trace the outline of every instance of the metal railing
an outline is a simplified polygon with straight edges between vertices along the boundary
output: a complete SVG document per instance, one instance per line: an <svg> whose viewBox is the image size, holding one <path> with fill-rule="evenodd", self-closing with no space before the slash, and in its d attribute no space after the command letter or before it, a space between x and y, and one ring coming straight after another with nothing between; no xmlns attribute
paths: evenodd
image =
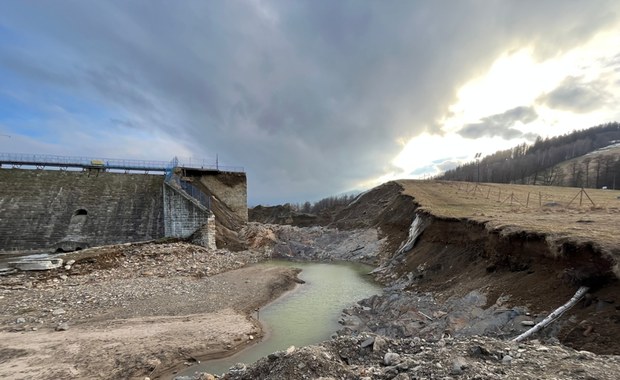
<svg viewBox="0 0 620 380"><path fill-rule="evenodd" d="M183 180L177 175L175 175L173 171L166 171L165 182L178 189L182 191L197 201L209 210L211 209L211 198L205 194L197 187L189 182Z"/></svg>
<svg viewBox="0 0 620 380"><path fill-rule="evenodd" d="M170 162L162 161L155 161L103 158L98 157L68 156L63 156L43 154L0 153L0 165L6 164L16 166L33 166L38 168L51 167L55 167L66 168L70 167L77 168L98 168L106 170L126 170L149 171L156 171L165 172L175 167L190 169L223 171L236 172L244 172L244 168L236 166L224 166L216 164L206 164L204 160L195 160L189 159L189 162L181 162L176 156Z"/></svg>

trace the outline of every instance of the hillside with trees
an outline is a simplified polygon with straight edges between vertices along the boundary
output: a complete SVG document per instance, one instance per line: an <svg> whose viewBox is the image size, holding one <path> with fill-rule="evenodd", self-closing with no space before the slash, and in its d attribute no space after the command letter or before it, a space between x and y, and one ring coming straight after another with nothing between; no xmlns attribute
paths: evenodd
<svg viewBox="0 0 620 380"><path fill-rule="evenodd" d="M566 186L598 188L605 187L616 189L620 187L620 148L612 149L614 145L620 144L620 123L614 122L559 136L544 139L539 137L533 145L522 144L510 149L497 152L481 159L461 165L440 175L437 179L461 181Z"/></svg>
<svg viewBox="0 0 620 380"><path fill-rule="evenodd" d="M271 206L263 206L259 205L249 209L249 219L256 222L278 224L288 224L303 227L315 225L327 225L333 221L333 217L341 210L355 200L357 194L343 194L343 195L327 197L313 203L307 201L303 203L288 203L283 205Z"/></svg>

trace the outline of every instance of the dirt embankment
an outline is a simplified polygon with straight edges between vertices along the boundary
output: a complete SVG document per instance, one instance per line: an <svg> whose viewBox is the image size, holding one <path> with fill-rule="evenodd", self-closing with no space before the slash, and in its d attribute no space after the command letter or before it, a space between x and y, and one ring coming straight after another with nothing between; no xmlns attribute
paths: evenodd
<svg viewBox="0 0 620 380"><path fill-rule="evenodd" d="M441 301L454 297L462 297L476 289L487 296L487 306L495 304L499 298L505 299L503 307L526 306L533 314L546 315L567 301L580 285L590 286L591 290L585 300L564 315L560 323L563 327L556 336L566 345L599 353L620 355L620 285L612 270L613 264L606 255L593 249L592 244L576 245L570 242L563 242L561 254L550 246L544 236L522 232L504 235L499 231L488 231L485 226L474 222L437 219L433 218L421 235L415 247L399 260L391 264L392 270L388 276L396 279L408 276L404 287L419 292L433 292L434 296Z"/></svg>
<svg viewBox="0 0 620 380"><path fill-rule="evenodd" d="M602 250L596 240L572 239L569 235L559 238L548 233L517 225L503 225L481 222L472 218L452 218L433 215L432 207L420 207L418 200L402 194L394 196L394 187L402 188L398 183L390 183L392 219L401 223L386 223L387 218L379 218L374 221L382 231L390 231L399 236L403 236L402 210L407 210L410 220L419 217L418 237L410 246L386 256L378 278L395 288L418 293L431 292L438 303L465 297L473 291L483 294L486 300L482 309L501 304L501 308L525 307L528 312L541 318L568 300L580 285L590 286L591 290L583 301L565 315L557 324L562 327L555 333L562 343L580 349L585 349L598 353L620 355L620 284L614 272L615 263L611 254ZM526 223L529 215L520 215ZM363 210L363 199L358 207ZM401 248L408 239L402 239ZM390 213L380 211L378 215Z"/></svg>
<svg viewBox="0 0 620 380"><path fill-rule="evenodd" d="M296 285L296 269L245 265L264 259L263 253L246 251L235 253L223 250L212 251L186 243L127 245L88 250L71 255L76 262L69 268L43 272L28 272L0 277L0 379L142 379L146 376L156 377L159 372L172 370L174 366L205 357L226 356L258 340L262 334L261 326L252 317L254 310Z"/></svg>

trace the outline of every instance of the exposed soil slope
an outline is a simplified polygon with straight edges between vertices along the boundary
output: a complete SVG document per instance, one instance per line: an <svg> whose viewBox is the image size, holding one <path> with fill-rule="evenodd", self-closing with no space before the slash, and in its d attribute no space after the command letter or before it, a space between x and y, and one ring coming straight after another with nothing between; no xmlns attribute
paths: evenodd
<svg viewBox="0 0 620 380"><path fill-rule="evenodd" d="M451 297L462 297L473 290L479 290L488 295L488 303L493 305L500 296L508 299L506 306L526 306L536 313L548 313L568 300L580 284L593 287L587 299L563 318L564 327L558 336L565 344L602 353L620 354L620 287L617 276L617 262L620 237L614 231L620 223L620 215L615 207L615 193L608 191L592 192L591 197L600 204L607 202L607 207L557 209L511 205L486 198L487 191L465 191L464 184L440 182L401 181L390 186L402 186L402 196L409 196L409 202L415 206L410 218L418 217L424 220L419 236L412 248L399 251L388 259L379 272L384 281L419 292L432 291L438 299L445 300ZM533 187L507 185L494 188L509 194L518 192L520 197ZM558 191L554 188L542 188L547 192ZM568 193L580 190L561 188Z"/></svg>
<svg viewBox="0 0 620 380"><path fill-rule="evenodd" d="M218 248L227 249L234 251L241 251L246 249L246 245L244 240L238 236L239 231L244 227L245 222L223 202L218 199L206 186L199 181L193 181L192 184L202 191L206 195L210 197L210 202L211 210L215 216L216 232L216 244ZM234 178L234 176L225 178Z"/></svg>

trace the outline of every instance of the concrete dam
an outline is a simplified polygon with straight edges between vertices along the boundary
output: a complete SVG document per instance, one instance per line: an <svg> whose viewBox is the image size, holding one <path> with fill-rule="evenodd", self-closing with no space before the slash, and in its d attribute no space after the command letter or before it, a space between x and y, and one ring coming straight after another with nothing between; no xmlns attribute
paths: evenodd
<svg viewBox="0 0 620 380"><path fill-rule="evenodd" d="M68 251L103 245L152 240L167 237L185 238L200 229L208 231L203 239L205 245L215 247L215 217L210 205L213 201L241 220L247 222L247 183L245 173L193 168L176 167L161 174L116 173L94 168L77 171L9 168L0 168L0 251Z"/></svg>

